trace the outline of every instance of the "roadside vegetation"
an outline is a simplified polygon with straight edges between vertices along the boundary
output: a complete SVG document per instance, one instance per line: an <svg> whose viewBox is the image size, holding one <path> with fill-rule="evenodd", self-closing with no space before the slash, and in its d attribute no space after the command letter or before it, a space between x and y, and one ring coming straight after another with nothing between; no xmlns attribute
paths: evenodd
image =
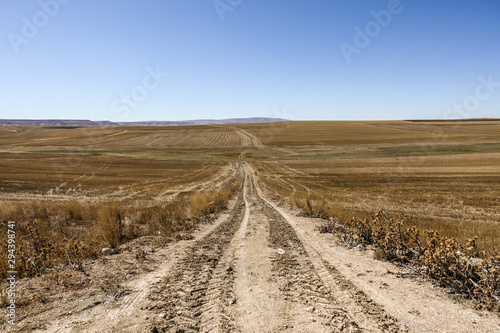
<svg viewBox="0 0 500 333"><path fill-rule="evenodd" d="M301 195L295 194L286 202L300 209L301 215L326 220L318 228L319 233L333 233L346 247L362 249L367 246L371 246L377 259L390 261L400 265L405 265L414 271L429 277L451 292L464 298L473 300L476 308L500 312L500 255L495 247L487 250L478 248L478 237L474 236L461 242L454 238L443 236L434 229L422 230L415 227L403 212L389 213L383 210L363 218L355 216L347 210L336 208L334 204L315 198L307 194Z"/></svg>
<svg viewBox="0 0 500 333"><path fill-rule="evenodd" d="M427 230L421 231L414 227L405 227L406 216L401 212L396 216L392 216L386 212L382 211L367 219L353 218L349 220L339 220L330 214L328 207L324 205L317 211L307 209L303 210L303 214L328 220L321 225L318 229L320 233L333 233L349 247L357 247L369 245L374 248L376 258L407 265L437 281L440 286L447 288L452 292L476 301L476 307L500 312L500 255L495 251L480 251L477 246L477 237L467 240L464 245L452 238L444 237L434 230Z"/></svg>
<svg viewBox="0 0 500 333"><path fill-rule="evenodd" d="M326 220L319 228L320 232L333 234L348 247L372 247L377 258L405 265L435 281L455 294L473 301L478 307L500 312L500 222L498 218L498 198L500 194L500 156L497 147L498 141L486 143L452 142L435 143L423 141L417 144L348 145L331 148L330 156L318 146L311 148L309 154L302 159L292 158L278 162L258 161L252 163L263 188L278 201L299 208L303 215ZM453 127L448 124L439 125L447 140L464 135L473 135L475 129L482 128L479 122ZM419 129L431 130L438 125L402 123L378 124L380 128L402 129L411 127L417 132L414 138L420 136ZM290 124L288 130L302 130L306 124ZM363 127L368 130L367 124L346 124L346 129ZM329 141L351 140L355 137L340 136L340 138L330 137ZM282 132L272 140L277 143L287 138ZM485 130L493 129L499 122L492 122ZM393 138L378 136L380 143ZM288 148L288 156L292 156L293 149ZM324 131L334 131L323 126ZM299 132L297 140L302 140ZM304 136L304 142L310 139Z"/></svg>
<svg viewBox="0 0 500 333"><path fill-rule="evenodd" d="M184 195L168 201L113 201L91 202L80 201L75 199L61 202L39 202L35 201L19 202L0 201L0 214L2 219L0 227L0 258L7 258L7 221L16 221L16 268L19 278L37 276L58 269L83 269L82 263L85 259L99 257L103 248L115 248L124 243L142 236L153 235L164 237L166 241L189 238L191 233L198 223L211 221L218 213L227 208L228 202L240 185L235 179L225 182L218 190L205 190ZM7 270L7 260L0 260L0 278L5 279Z"/></svg>
<svg viewBox="0 0 500 333"><path fill-rule="evenodd" d="M300 207L306 206L306 197L317 210L326 201L336 217L347 220L355 216L361 219L369 218L379 210L384 210L392 214L402 211L406 213L405 227L415 227L422 230L436 230L443 236L456 239L464 245L468 239L478 237L478 247L483 250L492 250L500 247L500 222L498 218L498 199L500 195L500 154L478 154L443 156L419 156L388 158L356 158L325 160L283 161L278 163L260 162L252 163L263 185L280 199L287 198L287 203Z"/></svg>

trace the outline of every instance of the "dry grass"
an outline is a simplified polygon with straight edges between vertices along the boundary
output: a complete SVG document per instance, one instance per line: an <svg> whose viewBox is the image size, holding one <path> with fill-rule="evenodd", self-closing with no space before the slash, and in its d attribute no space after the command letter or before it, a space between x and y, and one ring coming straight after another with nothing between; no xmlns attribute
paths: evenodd
<svg viewBox="0 0 500 333"><path fill-rule="evenodd" d="M113 248L117 247L123 239L123 228L121 215L119 203L115 202L101 204L97 212L101 234L104 239L109 246Z"/></svg>
<svg viewBox="0 0 500 333"><path fill-rule="evenodd" d="M66 229L63 233L58 232L50 222L37 220L36 221L16 222L15 230L16 234L16 268L19 277L27 277L40 275L52 269L64 267L71 267L75 269L81 269L81 264L84 259L96 255L96 251L94 238L91 233L94 229L81 229L77 231L73 228L72 232L73 236L69 238L66 234L69 230ZM3 259L7 257L7 236L7 221L3 220L0 227L2 233L0 255ZM1 269L0 273L3 279L7 270L6 263L8 262L3 260L0 264Z"/></svg>
<svg viewBox="0 0 500 333"><path fill-rule="evenodd" d="M116 247L127 241L143 235L159 234L166 237L176 237L190 232L194 226L190 213L191 198L195 193L208 191L226 203L229 184L235 181L236 167L225 163L163 161L92 155L80 155L69 163L64 155L54 154L10 154L4 154L1 162L4 172L0 176L0 184L3 194L0 200L0 219L16 221L18 230L18 249L20 277L44 274L57 267L79 267L83 259L98 255L103 247ZM0 275L5 275L7 261L0 260ZM0 257L5 258L7 246L1 246ZM2 232L0 241L5 245L7 232ZM203 212L212 213L213 209L202 207ZM210 191L206 188L218 188Z"/></svg>
<svg viewBox="0 0 500 333"><path fill-rule="evenodd" d="M82 260L90 256L98 255L103 247L116 247L127 241L143 235L159 235L177 238L189 233L199 220L208 220L207 214L212 215L223 208L233 191L237 168L237 163L218 162L199 158L199 147L239 144L240 135L236 130L206 126L202 127L148 128L99 128L87 129L19 128L0 128L0 214L0 219L16 221L19 234L19 271L21 277L47 273L56 267L79 267ZM197 219L193 219L190 208L193 195L206 192L210 200L198 207ZM6 272L5 261L1 260L0 275ZM5 257L7 247L1 247L0 256ZM192 145L196 147L183 151L178 148ZM6 233L1 233L1 242L6 241ZM170 144L178 146L172 150L166 149ZM159 154L168 160L158 159Z"/></svg>
<svg viewBox="0 0 500 333"><path fill-rule="evenodd" d="M213 179L228 163L221 162L179 161L166 161L143 158L130 158L105 155L61 154L45 153L0 153L0 189L2 193L9 193L8 199L24 199L29 198L52 201L57 200L67 200L72 198L113 199L121 200L127 198L149 199L166 191L189 185L196 185Z"/></svg>
<svg viewBox="0 0 500 333"><path fill-rule="evenodd" d="M462 243L477 235L480 248L491 249L500 246L500 227L497 210L498 197L500 197L500 154L489 153L460 155L395 158L364 158L360 159L288 161L277 163L253 163L262 182L273 192L284 198L291 198L288 203L304 209L307 197L316 212L325 200L332 215L342 220L348 220L355 216L364 219L383 209L393 213L402 210L408 217L407 224L423 230L437 230L444 236L458 239Z"/></svg>
<svg viewBox="0 0 500 333"><path fill-rule="evenodd" d="M17 267L20 278L48 273L58 266L71 267L79 269L84 259L98 255L103 247L117 247L123 243L144 235L160 235L166 237L182 238L193 230L197 223L210 220L225 207L238 186L238 180L228 181L220 189L194 193L182 196L170 201L155 202L137 201L127 203L114 201L92 202L79 202L75 200L64 202L0 202L0 214L4 219L0 227L1 237L0 258L7 258L7 220L16 221ZM0 260L0 277L4 278L7 270L7 260Z"/></svg>
<svg viewBox="0 0 500 333"><path fill-rule="evenodd" d="M427 143L473 141L500 141L500 121L491 121L479 122L475 121L453 122L422 122L394 121L299 121L297 122L288 122L238 125L238 127L243 129L255 136L264 144L270 146L298 146L356 144L405 143Z"/></svg>
<svg viewBox="0 0 500 333"><path fill-rule="evenodd" d="M193 147L197 148L204 147L229 147L234 146L239 147L247 145L246 139L234 128L230 126L221 126L201 125L199 126L116 127L55 128L51 127L0 127L0 142L12 147L32 147L72 148L100 149L113 148L142 149L179 147L184 148Z"/></svg>
<svg viewBox="0 0 500 333"><path fill-rule="evenodd" d="M229 199L235 191L235 186L227 186L222 189L217 191L199 192L194 195L191 200L190 209L192 218L196 220L200 220L207 216L210 216L211 214L215 214L224 209L227 208L227 203Z"/></svg>

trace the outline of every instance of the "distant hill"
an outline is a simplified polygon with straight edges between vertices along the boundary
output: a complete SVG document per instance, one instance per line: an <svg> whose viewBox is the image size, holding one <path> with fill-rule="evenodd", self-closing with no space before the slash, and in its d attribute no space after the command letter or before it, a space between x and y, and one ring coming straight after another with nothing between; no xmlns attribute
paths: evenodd
<svg viewBox="0 0 500 333"><path fill-rule="evenodd" d="M407 120L405 121L412 122L476 122L495 121L499 121L500 119L498 118L465 118L461 119L425 119Z"/></svg>
<svg viewBox="0 0 500 333"><path fill-rule="evenodd" d="M128 122L95 121L87 120L65 120L57 119L35 120L0 119L0 126L33 126L56 127L89 127L112 126L168 126L191 125L201 125L224 124L236 124L255 123L274 122L287 121L289 120L278 118L255 117L253 118L239 118L223 119L219 120L213 119L188 120L184 121L150 121Z"/></svg>

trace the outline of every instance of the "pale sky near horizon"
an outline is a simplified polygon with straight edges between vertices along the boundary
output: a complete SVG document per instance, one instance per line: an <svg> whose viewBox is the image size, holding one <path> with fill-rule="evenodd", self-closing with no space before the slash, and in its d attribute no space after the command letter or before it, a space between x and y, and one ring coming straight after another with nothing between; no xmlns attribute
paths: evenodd
<svg viewBox="0 0 500 333"><path fill-rule="evenodd" d="M0 119L83 119L119 121L213 119L244 117L278 117L296 120L335 120L457 118L500 118L500 1L426 0L357 0L321 1L277 0L273 1L253 0L147 0L143 1L121 0L51 0L25 1L5 0L0 3Z"/></svg>

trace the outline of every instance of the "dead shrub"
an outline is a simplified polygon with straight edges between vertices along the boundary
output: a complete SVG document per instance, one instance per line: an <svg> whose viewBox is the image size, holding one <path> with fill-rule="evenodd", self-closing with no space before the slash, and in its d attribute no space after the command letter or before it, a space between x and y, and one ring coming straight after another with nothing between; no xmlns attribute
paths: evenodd
<svg viewBox="0 0 500 333"><path fill-rule="evenodd" d="M330 211L330 208L327 202L313 199L310 194L307 194L303 197L296 196L292 197L292 203L297 207L301 209L301 214L302 216L319 218L326 219L330 218L332 215Z"/></svg>
<svg viewBox="0 0 500 333"><path fill-rule="evenodd" d="M160 234L164 236L169 236L178 232L186 232L192 228L187 222L186 213L186 204L179 200L177 200L163 205L156 216L156 220L158 224L159 228Z"/></svg>
<svg viewBox="0 0 500 333"><path fill-rule="evenodd" d="M419 230L414 227L404 228L406 217L401 211L397 217L393 217L384 211L380 211L370 219L361 220L354 218L343 223L333 218L319 227L319 233L337 233L347 246L353 247L361 244L374 246L376 258L409 264L423 272L444 287L467 298L476 301L477 307L496 311L500 311L500 256L493 253L487 254L483 251L479 251L477 245L477 237L467 240L466 245L460 244L457 240L439 235L437 231L424 231L428 244L423 244Z"/></svg>
<svg viewBox="0 0 500 333"><path fill-rule="evenodd" d="M339 220L334 220L332 219L321 224L318 228L318 232L321 233L335 233L339 232L339 228L341 228L342 227L338 221Z"/></svg>
<svg viewBox="0 0 500 333"><path fill-rule="evenodd" d="M209 206L210 202L209 194L206 192L198 192L192 197L191 201L191 205L190 205L192 217L195 219L199 219L207 213L207 207Z"/></svg>
<svg viewBox="0 0 500 333"><path fill-rule="evenodd" d="M477 246L477 238L469 239L465 247L453 239L440 236L438 232L434 231L426 231L428 238L427 242L428 246L420 258L423 264L426 274L438 281L441 286L449 288L456 292L461 294L478 302L478 307L499 311L500 309L500 256L492 255L488 255L483 251L478 251Z"/></svg>
<svg viewBox="0 0 500 333"><path fill-rule="evenodd" d="M43 221L30 221L26 223L20 222L16 223L16 269L20 277L25 277L38 276L42 274L53 267L60 266L69 266L73 268L80 269L83 260L96 254L94 242L87 240L85 244L74 239L69 239L62 237L50 229L47 222ZM2 248L0 251L2 258L6 258L7 240L7 236L2 236ZM2 235L7 235L7 222L4 220L1 225ZM3 265L0 273L4 278L7 270ZM1 260L6 263L8 260Z"/></svg>

